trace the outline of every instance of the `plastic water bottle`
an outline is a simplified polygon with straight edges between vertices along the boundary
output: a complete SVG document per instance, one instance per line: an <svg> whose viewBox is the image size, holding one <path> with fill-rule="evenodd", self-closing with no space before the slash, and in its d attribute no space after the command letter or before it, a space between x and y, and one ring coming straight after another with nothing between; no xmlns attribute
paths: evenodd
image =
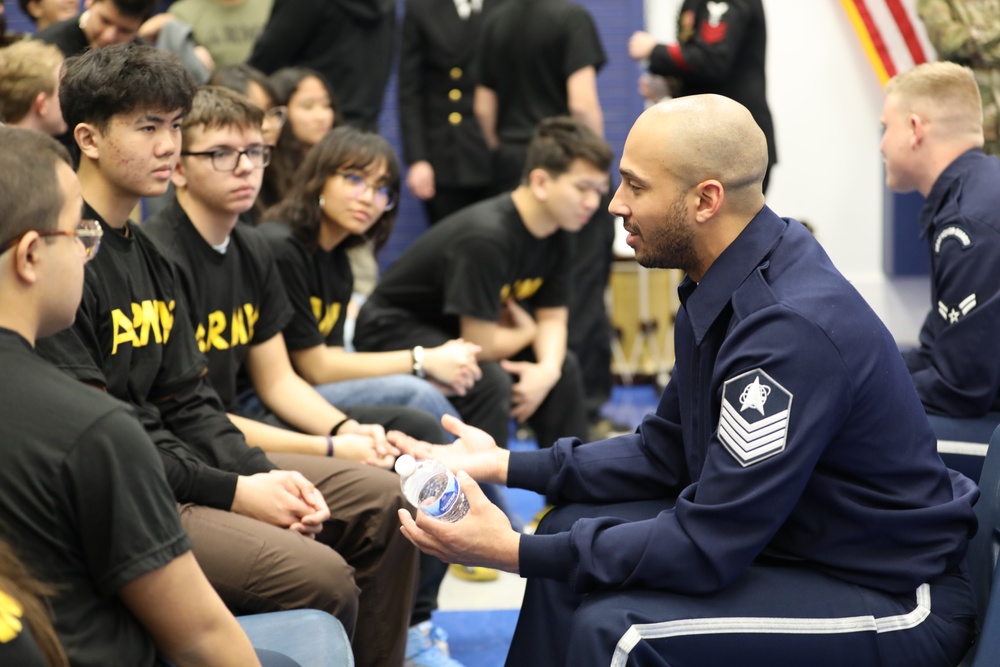
<svg viewBox="0 0 1000 667"><path fill-rule="evenodd" d="M447 522L455 522L463 518L469 510L469 503L454 474L437 461L429 459L417 461L412 456L404 454L397 458L394 470L400 475L402 491L409 502L433 518Z"/></svg>

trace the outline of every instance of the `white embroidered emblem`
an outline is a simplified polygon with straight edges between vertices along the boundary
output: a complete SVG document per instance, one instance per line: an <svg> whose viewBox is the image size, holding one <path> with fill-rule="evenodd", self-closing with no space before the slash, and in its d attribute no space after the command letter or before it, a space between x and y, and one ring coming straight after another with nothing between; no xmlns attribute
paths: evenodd
<svg viewBox="0 0 1000 667"><path fill-rule="evenodd" d="M760 384L759 377L755 377L754 382L746 387L740 396L741 413L748 409L757 409L763 417L764 414L764 406L771 391L770 386Z"/></svg>
<svg viewBox="0 0 1000 667"><path fill-rule="evenodd" d="M948 324L952 324L956 323L975 308L977 304L976 296L974 292L965 298L956 307L950 307L940 300L938 303L938 310L939 314Z"/></svg>
<svg viewBox="0 0 1000 667"><path fill-rule="evenodd" d="M722 18L730 8L728 2L708 2L706 5L709 16L708 21L709 25L713 27L717 27L720 25Z"/></svg>
<svg viewBox="0 0 1000 667"><path fill-rule="evenodd" d="M935 237L934 246L934 250L935 254L940 254L943 243L949 239L953 239L961 245L963 249L969 248L973 243L971 236L965 229L956 225L950 225L940 230Z"/></svg>
<svg viewBox="0 0 1000 667"><path fill-rule="evenodd" d="M792 394L760 369L756 369L730 379L725 382L717 432L719 439L741 466L748 466L780 453L785 447Z"/></svg>

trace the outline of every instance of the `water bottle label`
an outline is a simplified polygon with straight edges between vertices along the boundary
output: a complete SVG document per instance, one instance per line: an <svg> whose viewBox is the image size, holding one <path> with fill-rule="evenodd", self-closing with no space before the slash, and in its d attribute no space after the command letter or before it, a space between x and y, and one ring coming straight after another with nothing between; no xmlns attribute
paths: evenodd
<svg viewBox="0 0 1000 667"><path fill-rule="evenodd" d="M426 499L421 505L421 510L433 517L439 517L445 514L450 510L457 500L461 492L457 479L453 476L449 476L448 481L448 485L436 499Z"/></svg>

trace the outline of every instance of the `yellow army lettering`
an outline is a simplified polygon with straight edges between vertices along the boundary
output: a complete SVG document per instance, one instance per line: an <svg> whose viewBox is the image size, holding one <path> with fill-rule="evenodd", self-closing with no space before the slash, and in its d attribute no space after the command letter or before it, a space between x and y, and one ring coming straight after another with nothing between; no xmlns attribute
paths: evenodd
<svg viewBox="0 0 1000 667"><path fill-rule="evenodd" d="M140 303L131 303L131 317L126 316L121 309L114 309L111 314L114 335L113 340L112 355L116 354L120 344L128 343L135 347L143 347L148 344L152 333L154 343L163 344L168 341L174 322L173 312L175 307L175 301L171 300L169 304L159 300L145 300Z"/></svg>
<svg viewBox="0 0 1000 667"><path fill-rule="evenodd" d="M310 301L318 326L320 333L325 337L329 335L332 331L339 318L341 310L341 303L337 302L325 305L319 297L310 297Z"/></svg>
<svg viewBox="0 0 1000 667"><path fill-rule="evenodd" d="M512 295L518 301L524 301L531 298L542 286L544 279L540 277L520 279L514 282L513 289L509 284L502 287L500 297L502 303L506 303Z"/></svg>
<svg viewBox="0 0 1000 667"><path fill-rule="evenodd" d="M259 319L259 308L253 304L248 303L239 308L234 309L228 323L224 311L216 311L209 314L207 325L199 324L196 331L196 335L200 351L205 354L213 348L220 350L226 350L238 345L245 345L253 340L254 328L256 323ZM230 335L225 335L228 326Z"/></svg>

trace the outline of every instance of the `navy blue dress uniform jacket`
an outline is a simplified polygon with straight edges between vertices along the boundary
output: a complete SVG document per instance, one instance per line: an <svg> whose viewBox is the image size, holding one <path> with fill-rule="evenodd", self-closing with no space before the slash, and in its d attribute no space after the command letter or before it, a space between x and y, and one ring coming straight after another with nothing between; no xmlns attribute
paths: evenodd
<svg viewBox="0 0 1000 667"><path fill-rule="evenodd" d="M921 234L929 243L932 278L931 307L920 333L920 348L904 351L904 357L927 412L953 417L978 417L1000 406L1000 240L1000 160L975 149L960 156L939 176L928 195L919 219Z"/></svg>
<svg viewBox="0 0 1000 667"><path fill-rule="evenodd" d="M572 439L560 439L549 451L511 452L508 485L543 491L551 503L610 502L676 497L675 507L648 521L628 522L613 518L582 519L567 533L521 537L520 575L566 580L578 592L634 587L695 595L717 592L735 581L754 560L795 563L815 568L846 581L895 594L906 593L960 564L976 524L971 505L979 493L973 482L945 468L936 451L936 441L894 341L874 312L836 269L812 235L797 222L780 218L765 207L712 265L699 285L686 278L679 289L682 305L676 318L676 367L655 414L648 415L634 434L586 445Z"/></svg>
<svg viewBox="0 0 1000 667"><path fill-rule="evenodd" d="M470 70L485 15L503 0L484 0L482 8L465 19L459 17L454 0L408 0L403 23L398 88L399 112L404 158L408 165L426 159L435 169L435 183L442 186L459 187L478 187L492 183L492 157L473 112L474 81Z"/></svg>

